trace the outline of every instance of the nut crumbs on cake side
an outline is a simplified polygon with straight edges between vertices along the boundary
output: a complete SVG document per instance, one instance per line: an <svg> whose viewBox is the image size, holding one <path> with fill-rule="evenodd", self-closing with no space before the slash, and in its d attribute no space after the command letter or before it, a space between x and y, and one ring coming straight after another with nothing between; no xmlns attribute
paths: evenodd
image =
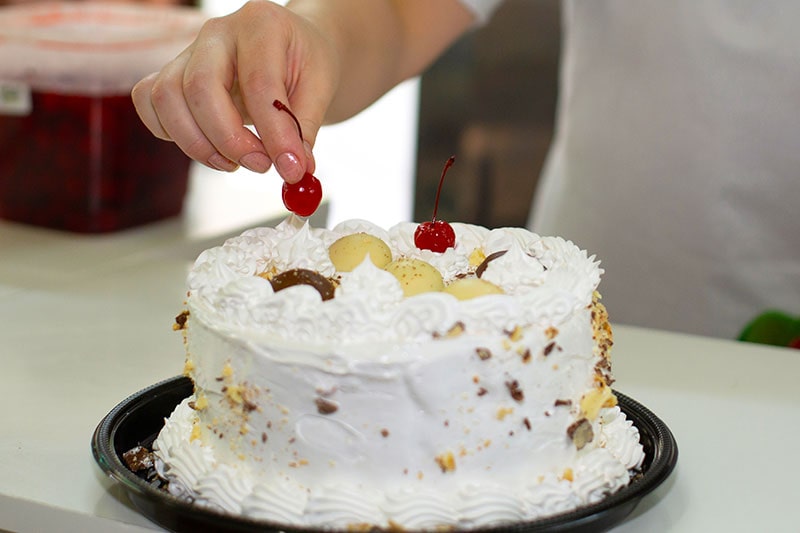
<svg viewBox="0 0 800 533"><path fill-rule="evenodd" d="M440 455L435 457L435 460L438 465L443 473L451 472L456 470L456 466L455 457L451 450Z"/></svg>
<svg viewBox="0 0 800 533"><path fill-rule="evenodd" d="M582 449L594 439L594 432L591 423L585 418L581 418L569 426L567 430L567 436L575 445L578 450Z"/></svg>
<svg viewBox="0 0 800 533"><path fill-rule="evenodd" d="M189 310L184 310L175 317L175 322L173 325L173 330L177 331L182 330L186 327L186 323L190 314Z"/></svg>
<svg viewBox="0 0 800 533"><path fill-rule="evenodd" d="M324 415L329 415L335 413L340 408L336 402L320 397L314 399L317 409L318 413Z"/></svg>

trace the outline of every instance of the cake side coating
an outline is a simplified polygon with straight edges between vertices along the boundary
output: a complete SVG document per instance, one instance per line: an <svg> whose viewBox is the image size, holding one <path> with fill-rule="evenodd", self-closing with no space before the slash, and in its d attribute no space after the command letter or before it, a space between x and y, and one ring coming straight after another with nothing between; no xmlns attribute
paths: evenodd
<svg viewBox="0 0 800 533"><path fill-rule="evenodd" d="M187 343L187 374L195 381L195 395L177 408L156 442L162 471L174 491L233 513L303 525L403 527L407 528L472 527L546 516L597 501L628 483L643 458L637 431L617 408L610 387L610 328L596 292L601 272L596 261L569 242L516 229L491 230L455 223L457 247L440 255L413 246L413 224L400 224L387 232L364 221L350 221L330 230L313 229L291 218L277 227L252 230L200 255L190 275L188 309L183 326ZM405 298L396 279L367 260L350 273L336 273L326 250L340 236L360 232L376 235L388 243L394 257L415 257L435 265L447 283L473 275L482 258L504 252L481 268L480 276L503 288L504 293L462 301L441 292ZM302 284L275 293L267 278L293 268L307 268L337 280L335 297L324 302L314 288Z"/></svg>

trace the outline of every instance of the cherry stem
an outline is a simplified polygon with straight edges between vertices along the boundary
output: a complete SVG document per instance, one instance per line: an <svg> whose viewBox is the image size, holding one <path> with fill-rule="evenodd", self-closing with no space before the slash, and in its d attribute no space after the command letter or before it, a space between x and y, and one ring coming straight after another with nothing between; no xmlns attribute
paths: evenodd
<svg viewBox="0 0 800 533"><path fill-rule="evenodd" d="M455 160L455 156L451 156L447 161L444 166L438 186L436 195L434 208L432 217L432 221L435 222L438 210L440 195L442 188L445 176L449 168L453 165Z"/></svg>
<svg viewBox="0 0 800 533"><path fill-rule="evenodd" d="M295 123L297 127L300 138L304 140L301 126L298 119L294 114L287 106L277 99L274 99L273 105L276 109L287 112L291 116Z"/></svg>

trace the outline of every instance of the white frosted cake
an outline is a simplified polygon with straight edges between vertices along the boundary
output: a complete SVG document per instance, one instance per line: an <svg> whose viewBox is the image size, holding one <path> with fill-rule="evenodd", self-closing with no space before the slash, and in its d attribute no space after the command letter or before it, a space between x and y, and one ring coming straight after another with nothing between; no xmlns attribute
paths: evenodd
<svg viewBox="0 0 800 533"><path fill-rule="evenodd" d="M294 216L275 227L254 229L200 255L190 273L187 310L177 318L187 347L185 373L193 380L196 392L177 407L154 444L159 470L173 493L233 514L296 525L348 529L466 529L549 516L599 501L628 484L644 460L637 430L619 409L610 387L611 330L597 291L602 271L595 259L561 237L542 237L519 228L490 229L455 223L456 245L442 253L418 249L414 243L415 223L401 223L388 231L356 219L326 230L313 228Z"/></svg>

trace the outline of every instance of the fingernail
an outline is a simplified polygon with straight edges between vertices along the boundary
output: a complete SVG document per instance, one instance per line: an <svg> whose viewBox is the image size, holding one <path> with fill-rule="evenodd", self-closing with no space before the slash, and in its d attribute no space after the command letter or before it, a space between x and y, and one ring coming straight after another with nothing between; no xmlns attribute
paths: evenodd
<svg viewBox="0 0 800 533"><path fill-rule="evenodd" d="M221 171L231 172L237 169L239 165L218 153L215 153L208 158L207 163L211 167Z"/></svg>
<svg viewBox="0 0 800 533"><path fill-rule="evenodd" d="M240 158L239 163L244 167L251 171L258 173L264 173L269 170L272 163L268 156L266 154L259 152L253 152L245 155Z"/></svg>
<svg viewBox="0 0 800 533"><path fill-rule="evenodd" d="M275 162L279 174L289 183L296 183L302 178L304 170L300 166L299 160L296 155L287 152L279 155Z"/></svg>

